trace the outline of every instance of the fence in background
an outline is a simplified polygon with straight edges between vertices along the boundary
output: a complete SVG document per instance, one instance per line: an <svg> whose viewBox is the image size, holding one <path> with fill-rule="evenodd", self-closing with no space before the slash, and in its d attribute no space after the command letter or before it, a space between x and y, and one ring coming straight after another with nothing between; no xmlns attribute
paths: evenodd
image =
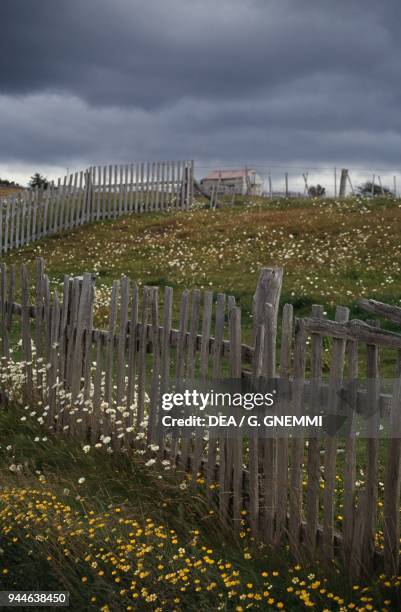
<svg viewBox="0 0 401 612"><path fill-rule="evenodd" d="M118 217L125 214L139 214L144 212L161 211L168 209L186 210L191 208L193 196L193 162L188 161L180 162L160 162L90 167L87 171L77 172L58 180L57 184L51 183L47 189L43 188L21 192L0 201L0 254L60 232L69 230L86 223Z"/></svg>
<svg viewBox="0 0 401 612"><path fill-rule="evenodd" d="M26 266L21 267L20 301L16 303L16 271L2 266L0 288L1 379L4 393L16 396L16 363L20 368L24 404L42 402L44 423L56 432L67 432L93 443L110 438L114 449L135 447L192 474L195 487L197 473L201 472L207 483L207 495L217 500L223 521L232 521L238 531L244 508L248 511L253 535L278 549L288 542L294 557L332 561L337 553L342 556L353 577L372 571L384 555L385 570L392 574L398 572L400 547L400 474L401 436L385 441L384 456L375 437L360 442L354 435L340 441L336 436L304 439L264 439L257 431L248 439L185 437L178 433L169 436L161 425L160 398L171 380L237 378L257 379L276 377L295 386L291 401L296 414L302 413L304 400L333 403L345 382L357 379L360 362L366 363L368 380L379 380L379 350L384 347L394 350L396 360L394 397L381 395L376 384L366 389L358 386L350 401L355 409L364 406L392 409L396 426L400 430L401 335L380 330L374 322L348 321L349 309L338 306L334 322L326 319L321 306L314 306L311 317L294 320L292 304L284 304L278 326L282 273L280 269L262 269L253 304L253 340L250 346L242 341L241 311L232 296L184 290L181 296L177 329L173 324L173 289L167 286L161 296L157 287L143 287L141 292L124 277L112 285L108 330L95 329L95 289L91 273L79 278L65 277L62 298L51 292L42 259L37 261L36 288L30 286ZM401 310L369 301L363 307L401 323ZM341 463L337 451L340 443L344 459ZM330 354L323 350L330 337ZM19 337L22 341L21 349L15 349ZM282 336L277 344L277 328Z"/></svg>
<svg viewBox="0 0 401 612"><path fill-rule="evenodd" d="M384 170L369 171L355 168L343 168L280 166L274 163L262 165L257 163L252 165L239 166L235 168L222 167L218 169L214 166L196 164L197 174L202 173L205 178L211 170L216 177L212 183L209 178L209 193L215 198L223 195L230 196L235 200L235 196L242 193L251 197L258 194L270 199L281 198L314 197L344 197L360 195L367 198L387 196L399 197L400 174L398 170L393 172ZM242 171L245 177L252 174L252 181L247 181L248 187L242 191L235 183L238 171ZM230 178L230 169L234 173Z"/></svg>

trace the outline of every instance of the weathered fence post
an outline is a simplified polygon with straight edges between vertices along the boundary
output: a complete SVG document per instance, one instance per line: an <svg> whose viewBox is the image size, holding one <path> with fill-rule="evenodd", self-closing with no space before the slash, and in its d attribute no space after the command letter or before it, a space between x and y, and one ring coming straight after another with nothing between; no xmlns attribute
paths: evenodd
<svg viewBox="0 0 401 612"><path fill-rule="evenodd" d="M268 357L273 377L275 372L277 325L279 304L282 287L283 275L283 269L278 267L270 268L266 267L261 270L255 294L254 294L252 311L253 317L253 344L255 344L256 335L259 326L265 324L266 320L266 304L271 304L270 338L265 338L265 344L267 341L271 352Z"/></svg>
<svg viewBox="0 0 401 612"><path fill-rule="evenodd" d="M348 173L348 169L343 168L341 171L340 182L339 193L339 197L345 197L346 193L346 189Z"/></svg>
<svg viewBox="0 0 401 612"><path fill-rule="evenodd" d="M92 182L91 171L87 170L85 173L85 192L84 218L84 222L87 222L91 220L92 196Z"/></svg>

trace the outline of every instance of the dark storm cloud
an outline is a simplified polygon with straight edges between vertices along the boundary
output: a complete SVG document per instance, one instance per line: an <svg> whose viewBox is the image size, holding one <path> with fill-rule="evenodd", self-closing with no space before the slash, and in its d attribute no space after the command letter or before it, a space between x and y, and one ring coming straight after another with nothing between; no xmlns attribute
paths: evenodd
<svg viewBox="0 0 401 612"><path fill-rule="evenodd" d="M401 8L396 0L379 3L368 0L349 1L273 0L107 0L2 0L0 8L0 160L50 165L160 157L193 157L204 161L218 159L228 162L275 160L279 162L315 163L344 162L356 165L398 164L401 129L400 109L401 87Z"/></svg>

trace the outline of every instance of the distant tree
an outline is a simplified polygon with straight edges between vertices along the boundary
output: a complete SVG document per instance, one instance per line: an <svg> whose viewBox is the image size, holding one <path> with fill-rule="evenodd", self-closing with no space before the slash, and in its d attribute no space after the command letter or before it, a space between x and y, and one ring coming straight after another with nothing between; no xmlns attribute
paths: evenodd
<svg viewBox="0 0 401 612"><path fill-rule="evenodd" d="M49 184L48 180L43 176L41 174L37 172L31 178L29 183L29 187L33 189L34 188L38 188L42 187L47 188Z"/></svg>
<svg viewBox="0 0 401 612"><path fill-rule="evenodd" d="M15 185L15 182L7 179L1 179L0 177L0 185L7 186L11 186Z"/></svg>
<svg viewBox="0 0 401 612"><path fill-rule="evenodd" d="M326 189L322 186L319 184L315 185L317 186L310 186L308 192L309 192L309 196L314 197L322 197L325 195L326 191Z"/></svg>
<svg viewBox="0 0 401 612"><path fill-rule="evenodd" d="M388 195L393 195L390 189L384 186L382 187L378 184L373 184L372 181L367 181L361 185L356 188L359 194L364 196L368 195L372 195L372 185L373 187L373 196Z"/></svg>

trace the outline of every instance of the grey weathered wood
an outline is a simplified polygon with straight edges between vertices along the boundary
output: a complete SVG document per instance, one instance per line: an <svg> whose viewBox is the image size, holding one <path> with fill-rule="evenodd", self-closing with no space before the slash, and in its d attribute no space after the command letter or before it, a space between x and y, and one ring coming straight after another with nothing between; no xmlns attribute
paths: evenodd
<svg viewBox="0 0 401 612"><path fill-rule="evenodd" d="M171 172L171 164L168 162L166 162L165 165L166 174L165 179L166 183L165 192L166 190L165 201L165 207L168 211L171 207L171 195L170 184L171 180L170 176Z"/></svg>
<svg viewBox="0 0 401 612"><path fill-rule="evenodd" d="M17 202L16 221L16 235L15 248L18 248L20 245L20 228L21 208L21 202L19 198L18 198Z"/></svg>
<svg viewBox="0 0 401 612"><path fill-rule="evenodd" d="M281 546L284 539L284 535L286 531L288 499L288 480L289 476L288 472L289 448L288 439L284 437L277 439L276 450L276 463L277 467L276 472L276 502L277 506L276 513L276 524L275 541L277 546ZM280 377L282 382L288 382L291 372L292 345L293 335L293 306L290 304L285 304L283 310L280 355ZM287 399L285 398L280 405L280 410L285 411L287 404Z"/></svg>
<svg viewBox="0 0 401 612"><path fill-rule="evenodd" d="M70 197L70 211L68 223L68 228L72 230L75 226L75 212L77 203L78 191L78 173L76 172L74 173L72 189Z"/></svg>
<svg viewBox="0 0 401 612"><path fill-rule="evenodd" d="M28 274L26 265L22 265L21 270L21 293L22 297L21 301L22 309L22 352L24 361L26 382L25 392L28 400L32 400L33 394L33 379L32 356L32 352L31 337L29 319L29 285Z"/></svg>
<svg viewBox="0 0 401 612"><path fill-rule="evenodd" d="M351 555L357 552L352 550L352 541L354 528L355 512L356 452L356 444L354 428L354 417L357 407L357 392L355 384L358 377L358 344L354 341L348 341L346 349L347 359L347 376L352 392L352 396L348 398L349 412L348 417L350 421L349 434L345 442L344 486L344 493L343 514L344 518L343 525L344 551L344 558L349 567Z"/></svg>
<svg viewBox="0 0 401 612"><path fill-rule="evenodd" d="M85 330L88 328L88 315L90 308L92 285L92 277L90 273L85 273L83 277L82 286L79 298L75 336L74 342L73 361L71 390L73 403L76 400L81 388L81 380L83 372L84 354L83 346Z"/></svg>
<svg viewBox="0 0 401 612"><path fill-rule="evenodd" d="M60 379L64 381L65 379L67 367L67 343L68 323L70 303L70 288L72 281L68 275L65 275L63 285L63 294L61 311L60 330L59 342L60 346L59 350L60 356ZM42 297L40 292L37 296L37 304L42 306ZM43 274L38 268L38 278L43 279ZM38 283L42 284L42 279Z"/></svg>
<svg viewBox="0 0 401 612"><path fill-rule="evenodd" d="M15 247L15 217L16 203L16 199L14 196L11 201L11 206L10 215L11 219L10 226L10 250L14 249Z"/></svg>
<svg viewBox="0 0 401 612"><path fill-rule="evenodd" d="M393 305L386 304L376 300L372 299L357 299L357 305L364 310L376 316L379 316L387 319L397 324L401 324L401 308Z"/></svg>
<svg viewBox="0 0 401 612"><path fill-rule="evenodd" d="M14 300L15 286L15 265L11 265L9 275L8 292L8 296L7 319L7 329L9 332L11 331L13 311L12 306ZM22 313L22 307L21 309L21 315Z"/></svg>
<svg viewBox="0 0 401 612"><path fill-rule="evenodd" d="M258 537L259 527L259 514L260 510L259 497L260 492L259 481L259 448L258 431L256 428L251 431L249 439L249 512L251 532L254 537ZM264 339L265 329L264 325L260 325L256 331L254 357L252 367L252 376L255 386L259 380L262 375L263 359Z"/></svg>
<svg viewBox="0 0 401 612"><path fill-rule="evenodd" d="M242 465L243 461L243 440L241 427L235 433L230 435L234 437L232 441L233 449L232 455L233 457L233 509L234 529L239 533L241 525L243 469ZM240 308L236 307L230 311L230 345L231 349L230 356L230 376L234 379L241 379L241 312Z"/></svg>
<svg viewBox="0 0 401 612"><path fill-rule="evenodd" d="M118 186L118 166L114 164L114 191L113 204L112 217L115 218L118 216L118 197L119 193Z"/></svg>
<svg viewBox="0 0 401 612"><path fill-rule="evenodd" d="M77 226L81 223L82 209L84 200L84 178L83 173L81 170L79 173L79 179L77 199L76 206L76 214L75 221L74 225Z"/></svg>
<svg viewBox="0 0 401 612"><path fill-rule="evenodd" d="M188 380L194 380L195 368L196 359L195 361L196 341L198 332L200 309L200 292L197 288L192 291L192 303L190 325L188 340L186 350L187 355L186 364L186 375ZM191 439L190 435L184 435L183 437L181 457L182 465L186 467L191 447Z"/></svg>
<svg viewBox="0 0 401 612"><path fill-rule="evenodd" d="M147 336L145 324L147 323L148 313L148 307L150 295L150 287L144 287L142 293L142 318L141 316L142 325L140 330L138 364L138 388L137 411L137 416L136 427L139 428L143 420L144 414L145 395L146 375L146 352Z"/></svg>
<svg viewBox="0 0 401 612"><path fill-rule="evenodd" d="M102 380L102 362L103 358L102 345L102 339L99 335L96 342L96 366L94 379L93 402L91 420L91 440L94 444L98 441L101 433L101 419L103 415L101 415Z"/></svg>
<svg viewBox="0 0 401 612"><path fill-rule="evenodd" d="M145 205L145 211L150 211L150 163L146 163L146 186Z"/></svg>
<svg viewBox="0 0 401 612"><path fill-rule="evenodd" d="M48 425L52 430L57 430L57 422L60 416L57 411L57 376L59 367L58 366L58 341L60 318L60 305L57 292L55 291L53 296L53 300L51 306L51 343L49 369L47 372L47 399L49 407L49 410L47 415Z"/></svg>
<svg viewBox="0 0 401 612"><path fill-rule="evenodd" d="M166 204L166 193L165 172L165 162L161 162L161 185L160 204L160 208L161 210L165 210Z"/></svg>
<svg viewBox="0 0 401 612"><path fill-rule="evenodd" d="M302 473L304 442L298 431L297 437L292 439L290 480L289 493L289 542L292 553L296 558L300 558L301 554L300 539L300 532L302 520ZM293 406L294 414L298 416L302 413L304 383L306 360L306 332L303 320L297 319L295 329L294 362L294 375Z"/></svg>
<svg viewBox="0 0 401 612"><path fill-rule="evenodd" d="M192 291L192 301L191 318L187 352L187 375L188 379L194 379L196 362L195 358L196 344L196 340L198 335L198 331L200 310L200 292L197 288Z"/></svg>
<svg viewBox="0 0 401 612"><path fill-rule="evenodd" d="M61 181L58 184L58 193L57 202L54 213L54 220L53 233L57 233L61 229L63 208L65 200L65 194L67 186L67 176L64 176L62 184Z"/></svg>
<svg viewBox="0 0 401 612"><path fill-rule="evenodd" d="M362 551L364 562L365 571L368 576L373 568L377 514L378 484L378 438L380 415L378 411L379 377L379 353L377 345L370 345L368 344L366 348L366 372L368 396L368 417L366 421L367 432L369 437L366 442L367 451L366 474L366 493L367 491L366 504L364 510L364 525ZM371 326L379 325L374 321L370 321Z"/></svg>
<svg viewBox="0 0 401 612"><path fill-rule="evenodd" d="M396 379L393 389L392 407L390 425L391 437L388 442L388 447L384 480L384 524L383 528L384 538L384 563L385 571L387 576L393 576L398 575L400 563L400 503L401 481L401 377L400 373L401 369L401 355L399 352L398 357Z"/></svg>
<svg viewBox="0 0 401 612"><path fill-rule="evenodd" d="M124 184L124 201L123 210L125 215L129 210L128 205L129 185L128 186L129 174L129 165L127 164L125 165Z"/></svg>
<svg viewBox="0 0 401 612"><path fill-rule="evenodd" d="M104 166L102 172L102 183L100 191L102 193L100 194L101 200L101 205L100 218L103 220L107 218L107 166Z"/></svg>
<svg viewBox="0 0 401 612"><path fill-rule="evenodd" d="M134 202L134 164L130 164L129 173L129 180L128 201L128 208L129 212L133 212Z"/></svg>
<svg viewBox="0 0 401 612"><path fill-rule="evenodd" d="M2 342L1 355L9 359L9 342L7 324L7 269L4 263L2 263L1 266L0 299L1 329L1 336Z"/></svg>
<svg viewBox="0 0 401 612"><path fill-rule="evenodd" d="M325 442L324 470L325 484L323 499L323 533L322 548L323 556L326 562L332 562L334 555L333 545L334 543L334 515L336 475L337 448L338 442L337 436L330 435ZM342 339L334 338L333 342L329 381L329 407L331 412L335 413L338 405L338 391L342 384L345 356L346 342ZM337 307L335 317L337 322L341 323L348 320L349 316L349 309L344 307Z"/></svg>
<svg viewBox="0 0 401 612"><path fill-rule="evenodd" d="M183 209L182 208L181 195L181 163L179 160L176 165L177 172L176 177L175 194L176 204L176 208L179 210Z"/></svg>
<svg viewBox="0 0 401 612"><path fill-rule="evenodd" d="M114 345L113 340L117 314L117 305L119 290L119 285L118 281L114 281L112 289L110 304L109 314L108 333L106 349L105 383L105 400L111 407L113 396L113 374L114 352Z"/></svg>
<svg viewBox="0 0 401 612"><path fill-rule="evenodd" d="M118 197L118 216L121 216L123 213L124 196L123 169L124 169L123 165L119 165L119 179L118 192L119 190Z"/></svg>
<svg viewBox="0 0 401 612"><path fill-rule="evenodd" d="M276 462L275 460L276 448L275 440L270 437L266 437L261 440L261 450L263 457L263 473L264 477L263 481L264 501L264 537L267 542L272 543L274 535L274 524L276 508ZM265 328L262 372L264 377L270 381L275 375L275 360L277 324L277 313L271 303L265 302L265 313L263 319Z"/></svg>
<svg viewBox="0 0 401 612"><path fill-rule="evenodd" d="M139 212L142 213L145 211L145 191L144 186L145 168L145 164L141 162L140 167L140 181L141 185L140 194L140 201Z"/></svg>
<svg viewBox="0 0 401 612"><path fill-rule="evenodd" d="M120 324L118 344L117 363L117 394L116 399L118 407L122 405L125 392L126 360L126 340L128 328L129 290L129 280L126 276L121 279L121 293L120 316Z"/></svg>
<svg viewBox="0 0 401 612"><path fill-rule="evenodd" d="M179 380L183 378L185 365L185 355L187 332L189 312L189 291L185 289L182 294L180 310L179 332L179 336L177 348L176 369L176 379Z"/></svg>
<svg viewBox="0 0 401 612"><path fill-rule="evenodd" d="M215 342L213 347L212 360L212 379L216 380L220 377L221 371L221 357L224 332L225 313L226 303L226 298L225 294L219 293L217 296L215 319ZM215 479L217 452L217 441L215 437L209 438L208 449L207 471L206 478L209 492L210 491L209 487L214 484Z"/></svg>
<svg viewBox="0 0 401 612"><path fill-rule="evenodd" d="M189 313L189 298L190 294L188 290L184 290L182 294L180 308L179 333L176 355L176 368L175 377L177 381L181 381L184 377L185 369L185 359L187 344L187 333ZM177 429L175 429L172 436L171 457L172 464L175 465L178 451L178 437L179 433ZM185 469L185 464L184 462L187 458L186 453L184 453L184 458L180 461ZM186 444L184 440L184 445Z"/></svg>
<svg viewBox="0 0 401 612"><path fill-rule="evenodd" d="M4 250L3 248L4 253L7 253L9 249L9 233L10 219L10 215L11 201L9 200L8 199L5 205L5 222L4 227L5 225L4 236Z"/></svg>
<svg viewBox="0 0 401 612"><path fill-rule="evenodd" d="M282 268L262 268L259 278L253 301L253 318L254 334L259 325L264 323L264 319L266 315L265 304L267 303L271 304L273 310L272 319L272 323L271 340L268 333L264 339L268 338L274 352L271 358L272 362L275 363L275 351L279 302L282 288L283 272Z"/></svg>
<svg viewBox="0 0 401 612"><path fill-rule="evenodd" d="M140 213L139 204L139 163L135 164L135 211L136 215L139 211Z"/></svg>
<svg viewBox="0 0 401 612"><path fill-rule="evenodd" d="M321 467L320 458L320 440L316 437L310 437L308 447L307 470L307 480L308 484L306 500L306 545L308 554L311 559L315 558L318 521L320 490L320 471ZM320 407L318 397L318 392L322 380L323 356L323 342L322 337L318 334L311 334L311 406L313 414L317 414ZM312 305L312 316L316 318L323 318L323 307L319 305Z"/></svg>
<svg viewBox="0 0 401 612"><path fill-rule="evenodd" d="M135 286L132 293L132 298L129 329L128 352L128 375L127 398L127 409L132 413L131 406L132 408L135 394L136 366L137 340L138 307L138 288ZM132 426L132 419L131 416L127 422L127 426Z"/></svg>
<svg viewBox="0 0 401 612"><path fill-rule="evenodd" d="M97 186L95 194L96 196L96 220L100 220L101 216L101 206L102 184L102 170L100 166L96 167L95 165L94 169L94 173L95 177L94 183L96 183L96 173L97 175Z"/></svg>
<svg viewBox="0 0 401 612"><path fill-rule="evenodd" d="M88 295L87 306L85 316L86 317L84 333L84 344L83 373L84 382L83 393L84 401L89 402L91 397L92 371L92 343L93 331L94 309L94 297L95 299L94 284L92 275L90 275L91 280ZM87 411L84 412L83 417L85 422L86 432L87 433L90 427L90 420Z"/></svg>
<svg viewBox="0 0 401 612"><path fill-rule="evenodd" d="M185 168L186 170L185 162L181 162L181 172L179 188L180 198L180 208L181 210L185 210Z"/></svg>
<svg viewBox="0 0 401 612"><path fill-rule="evenodd" d="M106 218L109 219L113 217L113 212L114 190L115 186L113 180L113 166L109 164L108 169L108 180L107 203L107 213Z"/></svg>
<svg viewBox="0 0 401 612"><path fill-rule="evenodd" d="M200 350L200 360L199 375L201 383L205 382L208 375L209 352L213 301L213 293L209 291L205 291L203 298L204 303L203 305L202 328L202 338ZM192 465L192 477L195 482L198 473L203 452L203 437L199 432L195 432L194 449Z"/></svg>
<svg viewBox="0 0 401 612"><path fill-rule="evenodd" d="M318 333L335 338L346 340L358 340L361 342L400 349L401 347L401 334L399 334L373 327L365 322L357 320L352 320L347 323L326 320L322 320L311 318L306 318L305 323L308 332L313 333Z"/></svg>
<svg viewBox="0 0 401 612"><path fill-rule="evenodd" d="M151 316L152 326L152 373L150 399L149 416L147 431L147 438L148 444L154 444L157 439L157 412L159 396L160 372L160 353L159 330L158 287L152 287L152 294Z"/></svg>
<svg viewBox="0 0 401 612"><path fill-rule="evenodd" d="M164 296L164 302L163 323L161 343L161 371L160 394L167 392L170 376L170 351L171 341L170 334L171 334L172 318L173 289L170 287L165 287ZM165 437L161 420L162 415L160 413L158 424L158 438L157 438L160 449L160 457L164 456Z"/></svg>

